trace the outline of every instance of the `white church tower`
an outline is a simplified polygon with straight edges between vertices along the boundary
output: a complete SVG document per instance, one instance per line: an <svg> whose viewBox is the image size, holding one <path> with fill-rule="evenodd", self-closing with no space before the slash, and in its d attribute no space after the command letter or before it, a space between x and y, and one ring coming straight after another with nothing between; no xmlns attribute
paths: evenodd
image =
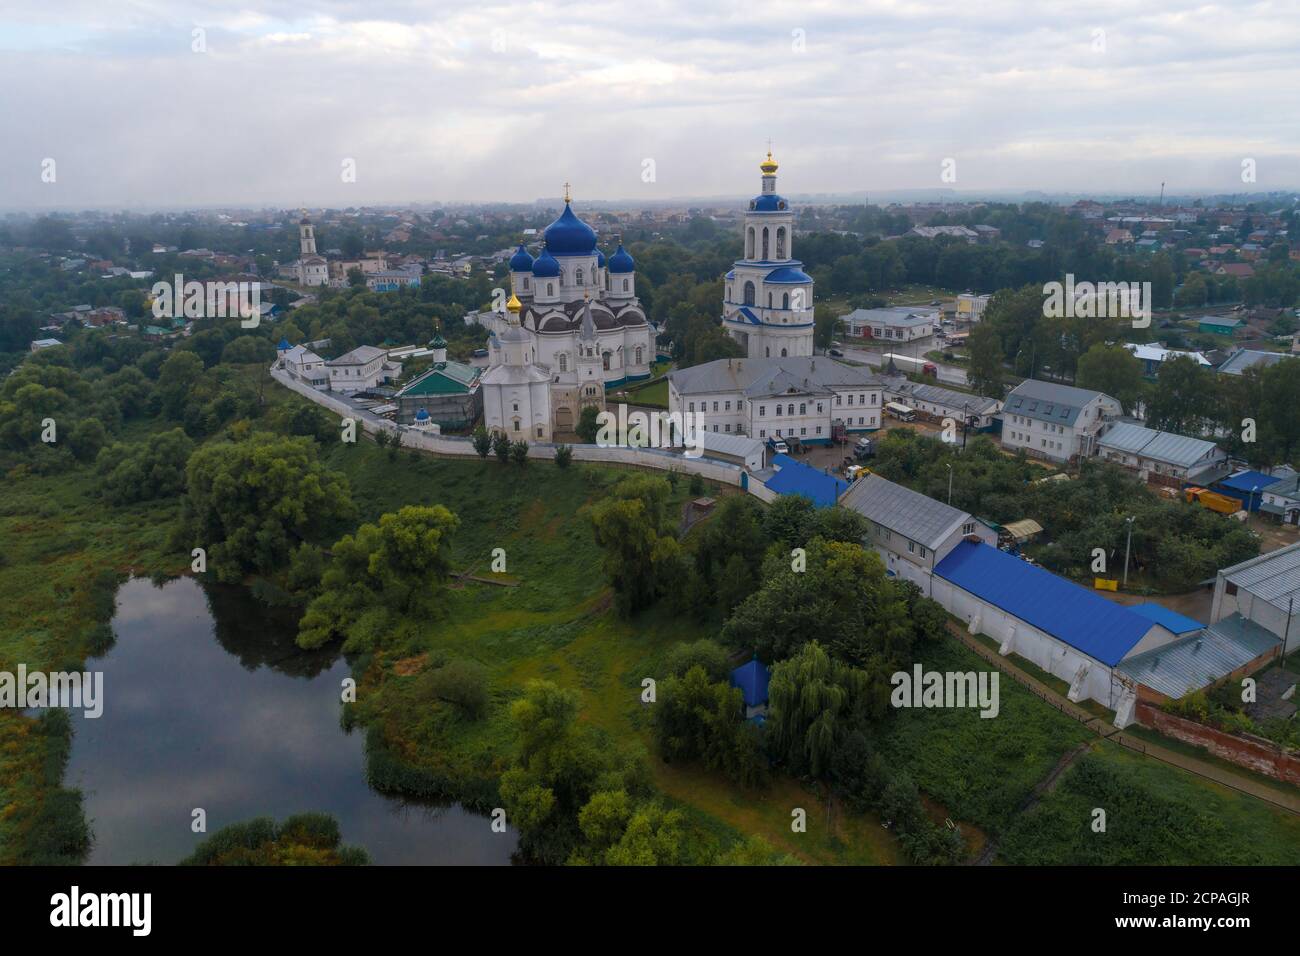
<svg viewBox="0 0 1300 956"><path fill-rule="evenodd" d="M298 282L306 286L323 286L328 284L328 262L317 254L313 225L305 213L300 221L300 256L295 265Z"/></svg>
<svg viewBox="0 0 1300 956"><path fill-rule="evenodd" d="M801 269L802 263L793 258L794 217L788 202L776 192L776 174L778 167L769 150L765 161L759 164L762 175L761 193L750 201L744 223L744 258L735 261L733 270L727 274L724 287L723 326L730 335L744 346L749 358L775 358L791 356L811 356L813 352L813 279Z"/></svg>

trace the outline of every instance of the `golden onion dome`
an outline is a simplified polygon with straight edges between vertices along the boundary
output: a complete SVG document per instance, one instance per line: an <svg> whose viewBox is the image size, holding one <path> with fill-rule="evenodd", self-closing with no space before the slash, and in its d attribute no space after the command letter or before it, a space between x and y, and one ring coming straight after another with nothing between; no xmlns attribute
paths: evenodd
<svg viewBox="0 0 1300 956"><path fill-rule="evenodd" d="M510 297L506 304L508 310L513 313L519 313L522 307L522 304L513 291Z"/></svg>
<svg viewBox="0 0 1300 956"><path fill-rule="evenodd" d="M765 161L760 164L760 169L764 175L775 175L779 165L773 160L771 151L769 150Z"/></svg>

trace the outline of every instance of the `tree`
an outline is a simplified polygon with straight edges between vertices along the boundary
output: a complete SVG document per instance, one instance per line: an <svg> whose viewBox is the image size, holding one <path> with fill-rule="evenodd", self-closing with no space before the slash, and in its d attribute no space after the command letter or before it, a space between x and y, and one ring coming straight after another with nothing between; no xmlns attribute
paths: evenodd
<svg viewBox="0 0 1300 956"><path fill-rule="evenodd" d="M1180 355L1162 362L1147 409L1146 423L1152 428L1195 437L1202 433L1207 422L1215 416L1214 387L1213 376L1189 356Z"/></svg>
<svg viewBox="0 0 1300 956"><path fill-rule="evenodd" d="M486 712L489 701L487 670L477 662L465 660L453 660L421 674L417 694L421 699L450 703L471 719L480 719Z"/></svg>
<svg viewBox="0 0 1300 956"><path fill-rule="evenodd" d="M474 449L481 459L485 459L492 450L493 445L493 441L492 437L481 424L473 431L472 440L472 444Z"/></svg>
<svg viewBox="0 0 1300 956"><path fill-rule="evenodd" d="M1100 391L1118 400L1126 414L1132 414L1139 404L1145 390L1142 362L1129 350L1119 345L1094 344L1078 361L1077 384L1081 387Z"/></svg>
<svg viewBox="0 0 1300 956"><path fill-rule="evenodd" d="M204 361L192 351L175 351L162 363L154 393L155 400L163 416L173 420L180 420L192 390L204 372Z"/></svg>
<svg viewBox="0 0 1300 956"><path fill-rule="evenodd" d="M186 545L206 548L209 568L222 582L238 582L248 573L275 573L287 567L292 549L300 542L329 532L354 515L346 477L319 464L315 442L305 438L290 438L261 434L239 442L211 442L192 454L186 469L187 492L180 531Z"/></svg>
<svg viewBox="0 0 1300 956"><path fill-rule="evenodd" d="M661 532L665 525L665 502L669 493L669 485L665 479L647 475L638 475L624 479L615 486L609 495L591 507L587 515L597 543L603 550L602 567L615 592L615 604L621 614L628 617L651 604L671 582L659 577L669 568L681 568L680 553L674 538Z"/></svg>
<svg viewBox="0 0 1300 956"><path fill-rule="evenodd" d="M527 464L529 445L527 441L522 440L511 443L510 448L510 458L516 464L522 466Z"/></svg>
<svg viewBox="0 0 1300 956"><path fill-rule="evenodd" d="M668 760L699 760L708 770L720 770L730 779L747 786L753 786L762 780L766 769L753 727L744 720L743 696L739 688L731 687L726 680L713 680L703 666L696 664L680 677L672 676L664 680L653 713L654 735L661 754Z"/></svg>
<svg viewBox="0 0 1300 956"><path fill-rule="evenodd" d="M576 434L584 443L591 444L595 443L600 427L598 421L600 411L595 405L587 405L582 408L578 423L575 429Z"/></svg>
<svg viewBox="0 0 1300 956"><path fill-rule="evenodd" d="M788 762L793 770L821 778L830 768L839 742L853 722L855 712L862 708L870 680L866 673L832 658L818 642L812 641L803 646L797 654L774 667L769 687L768 721L774 747Z"/></svg>
<svg viewBox="0 0 1300 956"><path fill-rule="evenodd" d="M509 460L511 453L511 443L509 438L502 432L498 432L493 435L492 442L492 449L498 460L504 465Z"/></svg>
<svg viewBox="0 0 1300 956"><path fill-rule="evenodd" d="M561 469L567 469L572 461L572 449L569 445L561 444L556 446L554 457L555 464Z"/></svg>
<svg viewBox="0 0 1300 956"><path fill-rule="evenodd" d="M186 465L195 445L180 427L153 435L146 442L130 444L116 443L100 451L95 465L100 476L99 489L110 503L119 505L179 495L185 491Z"/></svg>
<svg viewBox="0 0 1300 956"><path fill-rule="evenodd" d="M1002 399L1005 391L1002 381L1003 373L1003 356L994 327L986 322L981 322L970 331L968 343L970 359L968 374L969 383L980 395Z"/></svg>

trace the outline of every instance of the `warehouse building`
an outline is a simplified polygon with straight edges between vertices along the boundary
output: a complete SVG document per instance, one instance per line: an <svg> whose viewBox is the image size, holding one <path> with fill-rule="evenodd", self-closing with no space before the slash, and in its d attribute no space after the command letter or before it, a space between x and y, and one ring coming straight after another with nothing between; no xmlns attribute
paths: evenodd
<svg viewBox="0 0 1300 956"><path fill-rule="evenodd" d="M1300 542L1219 571L1216 581L1211 613L1212 627L1233 618L1257 625L1280 640L1283 654L1293 653L1300 645Z"/></svg>
<svg viewBox="0 0 1300 956"><path fill-rule="evenodd" d="M1160 431L1130 422L1119 422L1108 428L1097 441L1100 459L1121 465L1144 480L1179 488L1183 482L1197 481L1200 476L1219 472L1227 462L1227 454L1212 442Z"/></svg>

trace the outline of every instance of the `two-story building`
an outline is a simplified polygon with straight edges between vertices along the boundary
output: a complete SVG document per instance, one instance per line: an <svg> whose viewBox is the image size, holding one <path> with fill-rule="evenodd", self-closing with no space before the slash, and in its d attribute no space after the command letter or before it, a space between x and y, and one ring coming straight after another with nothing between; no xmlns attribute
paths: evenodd
<svg viewBox="0 0 1300 956"><path fill-rule="evenodd" d="M401 370L401 365L390 361L386 350L373 346L360 346L345 354L325 362L330 390L342 392L355 392L371 389L381 384L396 380Z"/></svg>
<svg viewBox="0 0 1300 956"><path fill-rule="evenodd" d="M822 357L792 357L769 359L722 359L669 373L669 411L696 415L709 432L740 434L759 439L795 437L808 444L830 444L837 424L849 432L873 431L881 426L883 383L877 374L867 367L850 366Z"/></svg>
<svg viewBox="0 0 1300 956"><path fill-rule="evenodd" d="M1030 379L1023 382L1010 392L1004 403L1001 441L1004 448L1014 452L1022 449L1030 456L1061 463L1095 454L1098 435L1106 424L1118 418L1123 410L1117 400L1101 392Z"/></svg>

